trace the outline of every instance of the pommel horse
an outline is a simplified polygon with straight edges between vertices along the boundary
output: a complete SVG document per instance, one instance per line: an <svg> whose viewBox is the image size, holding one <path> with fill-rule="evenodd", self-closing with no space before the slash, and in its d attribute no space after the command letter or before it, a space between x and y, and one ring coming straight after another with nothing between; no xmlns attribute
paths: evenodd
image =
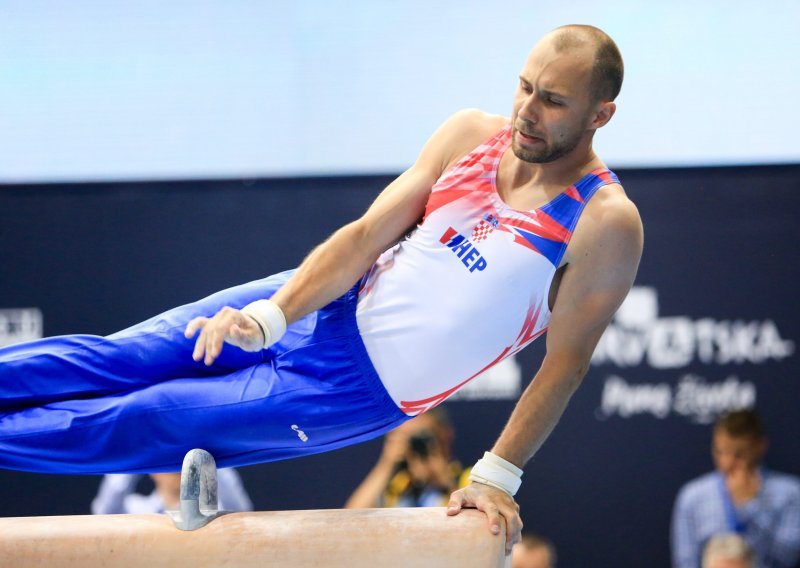
<svg viewBox="0 0 800 568"><path fill-rule="evenodd" d="M452 566L462 568L489 568L506 566L504 533L495 537L488 530L485 514L469 509L454 517L447 517L444 508L321 510L232 513L217 510L216 469L213 458L204 450L191 450L184 459L181 481L181 507L167 515L100 515L0 518L0 566L80 568L100 567L191 568L227 566L241 568L347 567L352 568L438 568Z"/></svg>

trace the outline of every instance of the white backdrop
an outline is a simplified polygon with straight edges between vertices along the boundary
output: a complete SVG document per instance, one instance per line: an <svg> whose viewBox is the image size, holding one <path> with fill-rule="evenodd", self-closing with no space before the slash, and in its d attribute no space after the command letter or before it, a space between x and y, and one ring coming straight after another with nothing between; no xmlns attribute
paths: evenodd
<svg viewBox="0 0 800 568"><path fill-rule="evenodd" d="M600 153L611 167L800 162L798 103L800 96L800 2L769 0L756 2L682 0L668 3L575 1L566 2L504 1L303 1L143 0L139 2L0 0L0 182L20 182L239 177L398 172L408 166L429 134L453 111L469 106L508 115L518 72L531 46L549 29L567 23L589 23L605 29L618 42L626 62L626 76L616 118L595 139Z"/></svg>

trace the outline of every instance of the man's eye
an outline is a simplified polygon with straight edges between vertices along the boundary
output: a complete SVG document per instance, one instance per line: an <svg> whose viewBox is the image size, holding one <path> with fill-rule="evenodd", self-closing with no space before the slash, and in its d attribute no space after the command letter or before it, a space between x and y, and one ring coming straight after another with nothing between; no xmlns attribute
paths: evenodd
<svg viewBox="0 0 800 568"><path fill-rule="evenodd" d="M563 106L563 103L560 102L551 98L547 100L552 104L556 106Z"/></svg>

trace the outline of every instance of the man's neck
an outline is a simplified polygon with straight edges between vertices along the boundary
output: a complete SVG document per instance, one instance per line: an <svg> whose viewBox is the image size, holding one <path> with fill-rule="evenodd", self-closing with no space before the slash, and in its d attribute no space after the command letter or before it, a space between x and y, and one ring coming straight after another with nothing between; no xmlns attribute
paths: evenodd
<svg viewBox="0 0 800 568"><path fill-rule="evenodd" d="M580 146L565 156L553 162L545 163L530 163L518 158L511 149L504 155L500 165L509 190L514 191L538 187L567 187L588 173L602 164L589 144L582 148Z"/></svg>
<svg viewBox="0 0 800 568"><path fill-rule="evenodd" d="M502 157L497 175L497 191L506 204L516 209L531 210L539 207L550 201L565 189L593 170L603 165L588 143L580 152L573 152L556 161L548 163L531 163L523 161L514 154L513 149L509 149Z"/></svg>

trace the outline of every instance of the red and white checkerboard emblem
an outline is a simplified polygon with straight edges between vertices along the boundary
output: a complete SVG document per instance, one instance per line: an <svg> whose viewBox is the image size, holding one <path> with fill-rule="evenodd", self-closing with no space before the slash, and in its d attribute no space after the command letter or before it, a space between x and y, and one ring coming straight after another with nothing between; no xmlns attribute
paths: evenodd
<svg viewBox="0 0 800 568"><path fill-rule="evenodd" d="M499 223L495 216L487 213L475 227L472 233L471 240L475 243L485 240L498 225L499 227Z"/></svg>

